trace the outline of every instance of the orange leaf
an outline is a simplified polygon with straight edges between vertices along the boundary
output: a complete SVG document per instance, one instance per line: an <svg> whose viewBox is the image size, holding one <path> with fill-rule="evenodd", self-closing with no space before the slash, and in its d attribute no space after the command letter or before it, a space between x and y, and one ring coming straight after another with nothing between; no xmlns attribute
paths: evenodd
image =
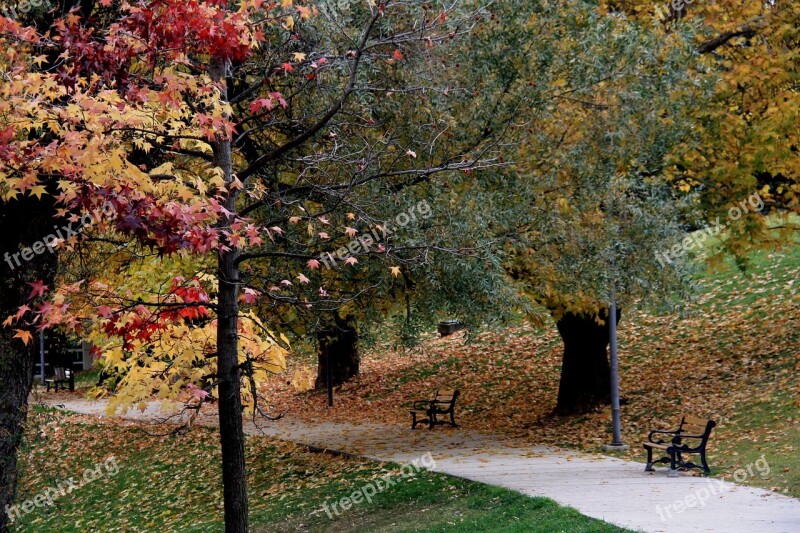
<svg viewBox="0 0 800 533"><path fill-rule="evenodd" d="M20 338L26 346L32 339L32 335L29 331L20 329L16 329L15 332L14 338Z"/></svg>

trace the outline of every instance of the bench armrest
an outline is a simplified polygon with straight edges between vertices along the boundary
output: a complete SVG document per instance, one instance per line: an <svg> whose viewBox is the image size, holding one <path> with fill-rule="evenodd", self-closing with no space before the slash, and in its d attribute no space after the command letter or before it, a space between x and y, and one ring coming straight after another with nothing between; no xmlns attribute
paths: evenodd
<svg viewBox="0 0 800 533"><path fill-rule="evenodd" d="M705 435L695 435L685 434L681 434L675 437L678 438L682 439L686 438L703 439Z"/></svg>
<svg viewBox="0 0 800 533"><path fill-rule="evenodd" d="M662 439L657 440L659 441L653 440L653 435L658 434L662 434L677 435L678 430L663 430L658 429L650 431L648 437L648 441L659 444L666 442Z"/></svg>
<svg viewBox="0 0 800 533"><path fill-rule="evenodd" d="M424 409L426 410L430 408L433 401L431 400L418 400L413 403L413 409Z"/></svg>

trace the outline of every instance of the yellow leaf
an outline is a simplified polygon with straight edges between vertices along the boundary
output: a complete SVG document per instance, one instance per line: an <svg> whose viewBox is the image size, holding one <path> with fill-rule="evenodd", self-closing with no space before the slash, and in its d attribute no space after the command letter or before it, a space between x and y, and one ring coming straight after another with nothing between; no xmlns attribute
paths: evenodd
<svg viewBox="0 0 800 533"><path fill-rule="evenodd" d="M41 199L42 195L46 194L46 190L44 186L40 185L35 186L30 189L30 194L35 196L38 198L36 199Z"/></svg>

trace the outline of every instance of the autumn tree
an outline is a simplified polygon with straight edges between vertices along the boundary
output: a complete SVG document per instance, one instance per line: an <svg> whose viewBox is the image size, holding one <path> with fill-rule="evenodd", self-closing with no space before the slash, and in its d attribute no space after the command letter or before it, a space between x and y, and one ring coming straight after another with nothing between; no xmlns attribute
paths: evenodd
<svg viewBox="0 0 800 533"><path fill-rule="evenodd" d="M682 241L690 231L721 217L729 222L722 247L745 266L748 250L783 242L797 227L785 214L797 211L797 7L789 2L697 2L659 18L660 6L636 1L588 3L583 6L619 24L639 25L643 47L631 55L612 49L619 27L604 35L605 42L587 60L581 61L583 49L550 52L569 57L569 65L551 77L539 70L530 83L548 89L557 102L544 111L545 122L533 120L527 150L535 157L520 157L546 186L542 189L533 188L527 198L542 198L539 210L530 211L536 231L514 247L511 275L525 282L524 290L553 313L566 346L557 411L568 412L604 401L608 393L608 364L605 353L608 288L614 286L626 306L641 297L664 296L678 303L691 285L687 264L665 265L655 255ZM756 192L767 202L764 210L751 209L741 217L728 218L729 208ZM539 18L542 27L561 32L571 26L564 18ZM714 79L713 96L707 88L690 97L685 87L701 87ZM626 63L640 70L634 77L625 75ZM561 4L560 15L566 15L573 4ZM601 22L585 28L609 28ZM521 69L509 68L515 80Z"/></svg>
<svg viewBox="0 0 800 533"><path fill-rule="evenodd" d="M537 306L528 317L541 324L547 316L554 318L565 345L557 412L570 413L607 401L609 394L608 334L606 324L611 291L624 308L643 298L667 303L678 299L689 289L685 265L676 270L660 268L655 253L681 235L685 221L696 217L691 198L678 195L667 174L677 147L693 146L699 139L687 109L701 107L712 91L714 78L701 63L693 44L692 26L666 35L618 15L603 15L592 2L559 2L558 6L535 2L524 7L500 1L493 6L493 16L503 31L475 31L463 61L475 69L479 92L473 115L495 117L481 127L507 130L508 158L515 164L504 172L495 189L473 192L484 196L485 216L493 216L495 236L503 236L504 269L517 290Z"/></svg>
<svg viewBox="0 0 800 533"><path fill-rule="evenodd" d="M729 207L757 192L767 204L762 212L751 211L731 224L723 250L733 254L744 267L746 253L755 248L779 244L796 232L796 226L788 216L777 222L775 216L797 212L799 184L797 151L800 141L796 125L800 116L800 93L796 90L799 75L797 52L800 41L799 8L796 3L782 0L762 2L695 2L684 6L679 14L671 10L661 16L654 16L651 3L634 1L601 2L601 10L628 13L667 36L688 26L700 26L694 42L698 52L703 55L709 67L718 69L720 79L714 99L706 106L689 108L703 141L680 151L674 165L667 168L669 179L677 186L698 192L706 218L726 217ZM769 226L778 226L782 231L768 231ZM762 216L771 213L773 218Z"/></svg>
<svg viewBox="0 0 800 533"><path fill-rule="evenodd" d="M476 294L495 302L505 293L499 278L490 279L475 268L458 268L491 260L491 246L477 241L471 227L451 226L448 187L478 168L498 165L496 137L459 135L462 119L453 112L467 95L458 80L444 79L440 71L457 68L452 59L463 35L482 22L479 4L471 10L444 10L429 14L431 28L447 27L449 32L407 33L372 51L365 72L354 82L351 96L316 139L297 148L292 157L280 157L263 165L259 178L266 195L244 209L269 226L277 222L284 228L267 249L243 255L243 279L253 300L258 294L259 313L296 338L319 338L335 366L334 383L347 379L357 367L354 326L377 327L389 317L403 317L393 324L400 337L410 339L438 313L455 313L467 320L485 318L490 305L476 306ZM290 51L300 61L293 68L304 71L304 76L278 76L273 81L282 94L296 95L284 108L279 101L264 123L259 115L245 121L247 128L241 139L243 153L260 153L272 145L274 136L303 124L311 128L321 113L336 102L350 75L327 50L348 49L371 14L361 2L347 6L329 7L297 27ZM397 20L378 18L378 33L396 31ZM235 87L250 87L255 82L243 72ZM239 105L239 112L247 115L246 102ZM293 277L281 278L284 272L292 272ZM319 368L321 378L326 357Z"/></svg>
<svg viewBox="0 0 800 533"><path fill-rule="evenodd" d="M0 204L0 252L4 259L0 265L0 316L21 316L20 309L32 294L32 284L41 281L51 285L56 269L55 255L32 252L31 246L51 231L57 207L51 194L57 189L57 177L42 173L29 175L9 186L2 180ZM34 333L25 329L1 328L0 333L0 531L7 531L6 506L11 504L15 493L17 474L16 451L22 439L23 429L27 414L27 399L31 390L34 371L34 344L31 340ZM54 9L45 9L40 5L23 12L16 3L1 2L0 9L4 15L16 15L22 21L31 24L40 32L46 31L57 18L66 14L63 5ZM15 138L37 138L38 132L28 130L18 133L15 126L4 120L0 141L3 169L0 173L3 177L9 167L16 168L30 152L15 152L12 142ZM10 81L19 50L9 47L0 61L0 69L9 76L3 83L0 101L4 116L8 118L9 102L13 89L5 82ZM21 264L12 256L27 248L31 256ZM57 55L45 52L45 56L54 61ZM41 59L33 68L41 66ZM84 13L92 11L90 6Z"/></svg>
<svg viewBox="0 0 800 533"><path fill-rule="evenodd" d="M355 3L344 11L350 22L335 47L323 35L305 39L297 30L316 16L339 17L307 5L243 2L231 10L226 3L158 0L118 8L105 1L92 12L72 12L54 22L51 32L37 32L4 19L2 36L13 49L7 70L15 76L4 88L2 193L4 201L49 192L58 204L58 215L81 225L79 231L47 241L64 253L87 248L83 257L105 268L65 271L57 289L40 280L33 283L35 303L20 306L7 320L23 340L29 340L29 328L61 325L85 332L85 318L92 319L91 334L104 346L108 363L123 374L118 404L145 401L152 391L172 400L189 391L200 400L213 393L218 397L227 531L247 531L247 500L242 427L242 404L258 405L258 381L269 369L279 368L284 343L247 308L266 300L290 307L338 310L372 289L343 269L357 267L358 257L339 258L344 265L328 273L348 282L324 286L316 256L333 252L324 241L337 244L377 228L388 196L454 171L467 171L493 162L490 148L477 143L448 144L447 123L422 121L429 112L419 89L391 76L411 54L428 54L470 30L476 12L458 13L453 6L434 10L419 2ZM389 287L418 258L424 260L431 244L405 240L403 247L392 242L364 244L363 256L377 256L384 273L365 282ZM250 264L277 256L301 260L305 270L258 270ZM376 106L369 101L394 90L411 95L409 109ZM414 115L419 138L396 134L391 120ZM52 191L39 191L45 175L55 179ZM150 250L162 257L180 257L154 264ZM34 53L43 49L59 58L56 62ZM201 259L209 254L217 257L213 267ZM44 61L52 67L38 71L34 66Z"/></svg>

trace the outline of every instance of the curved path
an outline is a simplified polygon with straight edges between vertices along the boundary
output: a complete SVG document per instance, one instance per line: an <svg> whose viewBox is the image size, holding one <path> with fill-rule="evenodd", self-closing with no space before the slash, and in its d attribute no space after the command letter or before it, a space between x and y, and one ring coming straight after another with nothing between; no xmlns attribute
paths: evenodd
<svg viewBox="0 0 800 533"><path fill-rule="evenodd" d="M800 532L800 501L761 489L743 486L713 478L703 478L686 475L668 479L665 467L653 473L644 473L642 464L614 458L540 446L532 447L513 440L463 429L419 429L366 423L348 424L325 422L310 423L286 418L256 426L250 422L245 423L245 431L252 435L263 435L320 448L359 455L376 460L404 463L430 453L436 463L432 470L488 484L505 487L532 496L544 496L576 509L583 514L624 527L645 532L794 533ZM50 399L48 403L79 413L104 416L105 402ZM154 405L144 412L131 411L125 418L152 422L161 415ZM214 416L199 417L196 423L212 426L218 425ZM758 475L760 465L753 465L752 473Z"/></svg>

